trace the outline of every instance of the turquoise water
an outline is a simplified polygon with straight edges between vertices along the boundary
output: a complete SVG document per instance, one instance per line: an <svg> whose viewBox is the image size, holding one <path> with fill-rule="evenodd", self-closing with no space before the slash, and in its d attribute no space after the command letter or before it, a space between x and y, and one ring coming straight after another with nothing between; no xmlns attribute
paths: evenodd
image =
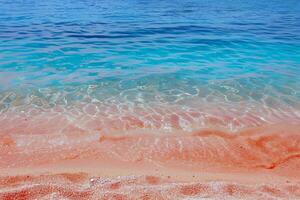
<svg viewBox="0 0 300 200"><path fill-rule="evenodd" d="M67 107L74 104L99 102L107 105L138 106L150 108L154 106L175 107L179 110L195 110L211 114L207 109L212 107L223 113L228 113L235 109L241 113L241 108L245 110L261 109L272 110L282 119L290 112L294 120L300 118L300 2L296 0L277 1L275 0L258 2L221 0L146 1L131 0L101 1L60 1L56 0L42 1L12 1L0 0L0 109L1 113L17 109L24 109L32 105L39 109L50 108L60 105Z"/></svg>

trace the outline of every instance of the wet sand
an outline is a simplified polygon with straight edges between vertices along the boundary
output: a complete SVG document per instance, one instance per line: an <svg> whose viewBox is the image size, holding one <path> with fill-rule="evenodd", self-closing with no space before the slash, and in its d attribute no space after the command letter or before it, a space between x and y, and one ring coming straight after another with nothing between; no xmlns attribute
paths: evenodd
<svg viewBox="0 0 300 200"><path fill-rule="evenodd" d="M1 135L0 140L1 149L0 154L0 189L0 199L162 199L199 199L203 198L214 199L300 199L300 124L282 124L280 125L269 125L247 129L234 133L218 129L204 129L190 133L181 131L169 133L158 130L152 130L137 129L125 132L116 131L109 134L99 133L86 133L71 131L66 134L9 134Z"/></svg>

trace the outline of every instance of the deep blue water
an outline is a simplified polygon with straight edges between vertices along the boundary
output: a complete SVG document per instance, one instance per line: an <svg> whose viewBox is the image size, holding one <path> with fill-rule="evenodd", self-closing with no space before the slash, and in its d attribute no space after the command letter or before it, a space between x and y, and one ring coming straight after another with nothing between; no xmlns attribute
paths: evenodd
<svg viewBox="0 0 300 200"><path fill-rule="evenodd" d="M6 109L13 101L35 95L48 100L56 95L64 95L72 101L75 97L69 97L62 93L69 90L75 91L73 95L82 100L91 86L99 88L93 97L101 101L120 94L124 91L136 91L125 97L130 101L128 96L141 98L145 101L154 101L158 95L165 102L172 102L185 94L196 95L201 99L210 96L224 96L229 101L247 101L264 102L266 95L294 107L299 106L300 92L300 0L245 1L239 0L154 0L150 1L140 0L104 0L100 1L90 0L81 1L59 0L38 1L34 0L0 0L0 97L5 98L2 102L6 102ZM10 92L14 94L7 97ZM179 90L174 94L174 90Z"/></svg>

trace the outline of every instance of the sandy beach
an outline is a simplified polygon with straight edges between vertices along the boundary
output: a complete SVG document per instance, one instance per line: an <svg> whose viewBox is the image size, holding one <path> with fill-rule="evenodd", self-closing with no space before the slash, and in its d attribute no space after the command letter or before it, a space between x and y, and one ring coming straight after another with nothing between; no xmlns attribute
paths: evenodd
<svg viewBox="0 0 300 200"><path fill-rule="evenodd" d="M244 130L234 134L219 130L206 129L188 133L178 131L178 133L155 133L156 130L135 130L120 134L116 133L108 135L103 134L93 135L74 133L70 132L61 143L55 143L58 136L51 134L42 136L38 135L13 135L1 137L1 158L0 167L1 199L48 199L52 196L56 198L79 199L184 199L192 198L197 199L205 198L212 199L300 199L300 174L299 170L300 162L300 125L272 125Z"/></svg>

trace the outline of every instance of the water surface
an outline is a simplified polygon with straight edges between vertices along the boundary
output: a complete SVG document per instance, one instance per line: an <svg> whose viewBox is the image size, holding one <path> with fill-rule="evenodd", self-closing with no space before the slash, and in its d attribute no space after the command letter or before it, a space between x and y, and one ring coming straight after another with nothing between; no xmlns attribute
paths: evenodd
<svg viewBox="0 0 300 200"><path fill-rule="evenodd" d="M0 0L0 111L3 115L8 112L29 112L33 110L55 113L54 108L61 106L68 117L67 112L76 110L77 115L88 115L88 110L92 110L92 118L97 118L104 113L111 119L129 115L145 123L147 127L176 128L173 122L169 123L174 114L179 127L190 131L197 124L203 126L210 125L213 117L214 123L219 123L232 129L242 127L289 120L300 121L300 4L297 0L258 2L221 0L147 1L128 0L124 1L61 1L55 0L45 1L10 1ZM200 114L189 119L182 117L181 113L196 112ZM144 115L159 115L159 126ZM137 114L136 109L142 110L145 114ZM251 112L252 121L245 117ZM117 106L112 112L109 107ZM91 109L84 109L90 105Z"/></svg>

